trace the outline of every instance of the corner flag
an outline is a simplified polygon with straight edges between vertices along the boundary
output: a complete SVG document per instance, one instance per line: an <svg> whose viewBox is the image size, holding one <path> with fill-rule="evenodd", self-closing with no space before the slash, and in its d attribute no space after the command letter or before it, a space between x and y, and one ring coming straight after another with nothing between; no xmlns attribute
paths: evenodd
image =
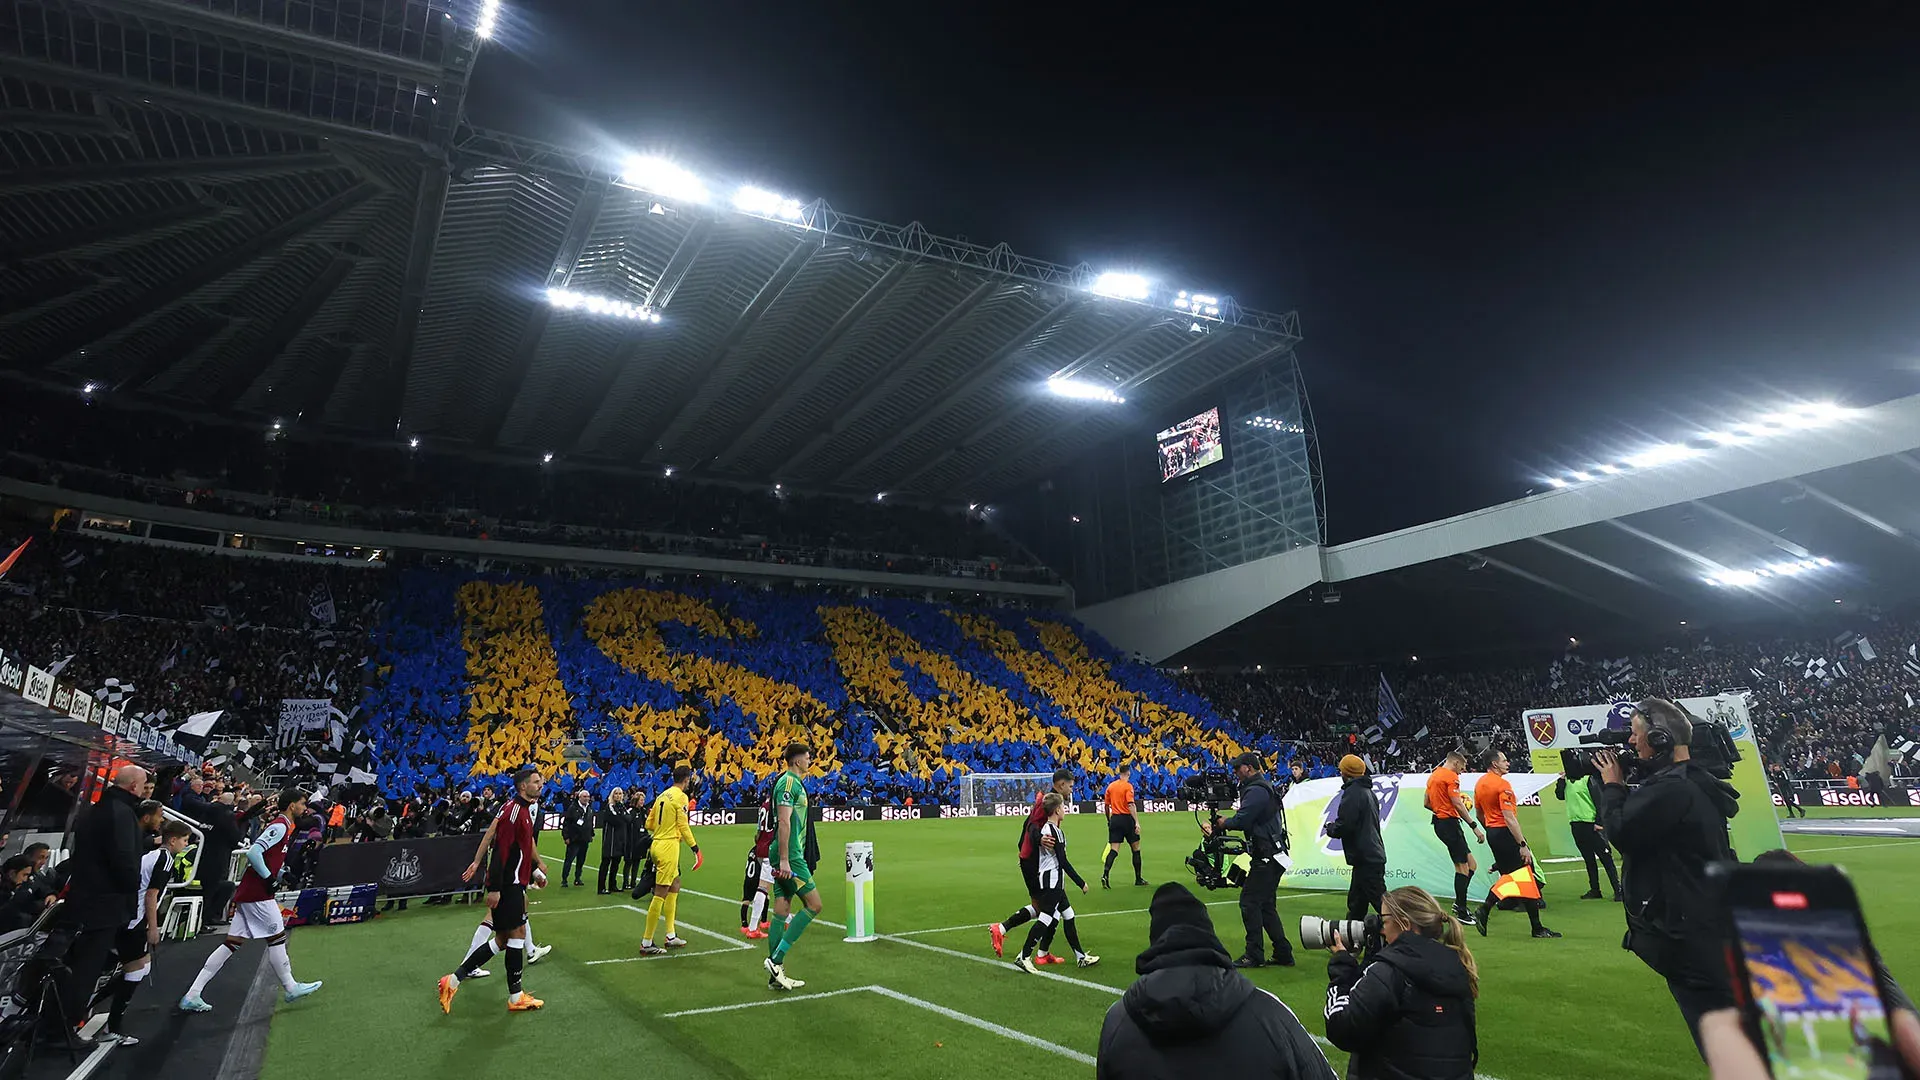
<svg viewBox="0 0 1920 1080"><path fill-rule="evenodd" d="M1531 866L1524 866L1519 869L1498 879L1492 887L1492 893L1499 901L1513 898L1539 900L1541 896L1540 888Z"/></svg>

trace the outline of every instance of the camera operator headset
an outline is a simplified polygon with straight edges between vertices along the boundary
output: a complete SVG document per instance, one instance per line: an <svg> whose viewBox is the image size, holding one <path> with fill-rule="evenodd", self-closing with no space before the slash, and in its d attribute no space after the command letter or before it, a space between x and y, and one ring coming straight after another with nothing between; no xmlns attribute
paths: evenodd
<svg viewBox="0 0 1920 1080"><path fill-rule="evenodd" d="M1336 930L1328 963L1328 992L1324 1014L1328 1041L1351 1054L1347 1080L1472 1080L1478 1060L1474 1002L1478 993L1477 967L1458 922L1427 891L1409 886L1386 892L1378 925L1379 936L1362 968Z"/></svg>
<svg viewBox="0 0 1920 1080"><path fill-rule="evenodd" d="M1738 810L1738 794L1730 785L1690 763L1691 720L1682 708L1665 699L1647 698L1634 707L1630 744L1638 756L1639 786L1629 790L1621 761L1608 751L1596 754L1593 760L1602 782L1600 820L1608 839L1623 854L1622 885L1628 927L1622 944L1665 980L1698 1047L1700 1015L1735 1003L1720 945L1727 928L1706 874L1709 863L1733 858L1728 841L1728 821Z"/></svg>
<svg viewBox="0 0 1920 1080"><path fill-rule="evenodd" d="M1262 932L1273 941L1273 962L1282 966L1294 966L1293 952L1277 913L1277 892L1281 878L1289 864L1286 860L1289 845L1281 796L1263 775L1263 760L1258 752L1248 751L1235 760L1235 777L1240 785L1240 807L1233 816L1219 824L1221 831L1239 831L1246 837L1250 867L1242 884L1239 904L1247 939L1246 951L1235 962L1235 967L1261 967L1266 963ZM1203 831L1211 836L1211 825L1203 825Z"/></svg>

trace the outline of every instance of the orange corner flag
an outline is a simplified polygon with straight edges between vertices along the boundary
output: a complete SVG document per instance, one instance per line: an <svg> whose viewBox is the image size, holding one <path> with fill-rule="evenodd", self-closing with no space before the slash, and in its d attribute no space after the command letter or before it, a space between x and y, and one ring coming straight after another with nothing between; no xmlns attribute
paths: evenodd
<svg viewBox="0 0 1920 1080"><path fill-rule="evenodd" d="M0 563L0 578L4 578L31 542L31 535L11 553Z"/></svg>
<svg viewBox="0 0 1920 1080"><path fill-rule="evenodd" d="M1492 887L1492 893L1498 899L1503 900L1515 898L1537 900L1541 898L1541 892L1531 866L1524 866L1519 869L1498 879Z"/></svg>

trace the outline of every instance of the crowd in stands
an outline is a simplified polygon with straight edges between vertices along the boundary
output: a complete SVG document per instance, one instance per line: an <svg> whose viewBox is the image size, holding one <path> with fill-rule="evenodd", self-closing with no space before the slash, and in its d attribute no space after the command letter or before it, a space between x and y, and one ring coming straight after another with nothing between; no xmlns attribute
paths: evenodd
<svg viewBox="0 0 1920 1080"><path fill-rule="evenodd" d="M24 399L0 437L0 475L102 495L282 521L648 552L664 552L770 563L1039 582L1058 580L976 515L893 500L859 499L691 481L683 477L439 453L431 448L377 447L309 438L289 427L279 431L189 420L154 410L116 408L92 395L9 386Z"/></svg>

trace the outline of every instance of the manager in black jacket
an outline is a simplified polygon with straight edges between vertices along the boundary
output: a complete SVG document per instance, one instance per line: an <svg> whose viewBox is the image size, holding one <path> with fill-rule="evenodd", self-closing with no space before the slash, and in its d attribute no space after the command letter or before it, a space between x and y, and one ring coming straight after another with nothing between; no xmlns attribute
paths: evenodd
<svg viewBox="0 0 1920 1080"><path fill-rule="evenodd" d="M609 791L606 805L600 815L601 847L597 886L598 894L607 894L621 889L621 866L633 856L632 843L633 811L627 805L624 790L617 787Z"/></svg>
<svg viewBox="0 0 1920 1080"><path fill-rule="evenodd" d="M1135 961L1140 977L1107 1012L1100 1039L1097 1067L1098 1080L1169 1080L1204 1076L1236 1080L1334 1080L1332 1068L1298 1019L1278 998L1254 986L1234 965L1214 931L1205 905L1183 886L1172 882L1159 886L1150 905L1150 946Z"/></svg>
<svg viewBox="0 0 1920 1080"><path fill-rule="evenodd" d="M1355 921L1364 917L1369 907L1381 912L1385 888L1386 855L1379 816L1379 804L1368 779L1366 761L1355 755L1345 755L1338 765L1344 781L1335 818L1323 828L1326 835L1341 842L1344 857L1352 872L1347 901L1347 918Z"/></svg>
<svg viewBox="0 0 1920 1080"><path fill-rule="evenodd" d="M109 955L116 933L131 923L137 911L140 859L150 847L145 841L140 824L142 801L136 793L146 786L147 772L139 766L128 765L120 769L97 803L83 811L75 826L71 872L66 891L66 900L57 917L59 928L72 936L65 958L70 973L60 993L67 1017L77 1022L85 1018L84 1008ZM148 816L157 823L161 804L153 803Z"/></svg>
<svg viewBox="0 0 1920 1080"><path fill-rule="evenodd" d="M1362 967L1338 939L1328 965L1329 985L1325 1015L1328 1040L1350 1053L1348 1080L1472 1080L1478 1060L1474 1002L1477 995L1477 968L1457 922L1423 888L1403 887L1385 895L1381 924L1385 945Z"/></svg>
<svg viewBox="0 0 1920 1080"><path fill-rule="evenodd" d="M563 888L568 885L569 867L572 875L572 885L582 885L581 874L596 827L596 816L591 807L591 794L582 786L576 792L575 800L567 805L563 814L561 831L565 849L560 883Z"/></svg>

